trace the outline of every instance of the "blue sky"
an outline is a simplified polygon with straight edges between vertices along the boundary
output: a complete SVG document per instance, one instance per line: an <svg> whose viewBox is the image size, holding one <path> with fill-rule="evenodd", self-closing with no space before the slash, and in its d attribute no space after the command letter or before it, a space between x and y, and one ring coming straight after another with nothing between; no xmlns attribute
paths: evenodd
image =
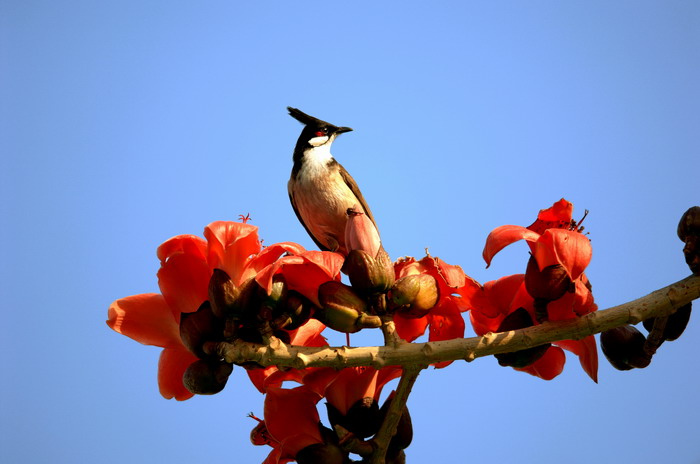
<svg viewBox="0 0 700 464"><path fill-rule="evenodd" d="M207 223L250 213L266 243L293 241L314 248L289 206L285 189L300 125L285 113L287 104L336 124L356 129L335 141L333 152L358 181L377 219L386 249L392 257L422 256L425 248L482 282L524 271L528 253L524 244L502 252L486 270L480 254L488 231L502 224L530 225L538 210L564 197L575 203L575 217L590 211L585 223L595 252L588 273L601 309L636 298L689 275L675 231L681 213L700 202L700 89L700 4L691 1L451 2L353 2L352 6L326 2L4 1L0 2L0 239L1 344L4 370L0 384L0 461L33 463L210 462L261 462L269 450L250 445L248 412L262 413L262 398L237 368L223 393L179 403L159 397L155 376L159 349L142 346L109 330L105 324L109 302L127 295L157 291L155 249L163 240L181 233L200 234ZM501 367L491 358L423 372L408 403L416 431L408 462L657 462L700 463L697 435L700 328L695 314L683 338L663 346L648 369L618 373L602 359L597 386L588 379L572 357L559 378L547 382ZM352 341L377 343L372 333Z"/></svg>

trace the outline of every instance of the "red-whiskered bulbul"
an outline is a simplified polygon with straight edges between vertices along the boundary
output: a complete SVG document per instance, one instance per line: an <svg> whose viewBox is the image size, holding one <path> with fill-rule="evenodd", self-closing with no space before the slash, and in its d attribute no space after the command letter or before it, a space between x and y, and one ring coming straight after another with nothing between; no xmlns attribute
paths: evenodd
<svg viewBox="0 0 700 464"><path fill-rule="evenodd" d="M288 193L295 212L299 220L316 244L323 250L334 251L346 256L349 252L345 243L345 232L348 210L353 207L356 212L363 212L376 224L369 208L353 178L333 157L330 151L331 145L338 135L353 130L348 127L339 127L306 114L296 108L288 107L289 114L305 126L297 142L293 155L293 167L288 186Z"/></svg>

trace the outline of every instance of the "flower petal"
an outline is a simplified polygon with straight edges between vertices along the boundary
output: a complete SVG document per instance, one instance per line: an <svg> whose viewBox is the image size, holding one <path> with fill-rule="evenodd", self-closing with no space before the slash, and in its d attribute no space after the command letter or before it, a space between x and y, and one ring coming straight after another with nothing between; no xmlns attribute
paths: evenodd
<svg viewBox="0 0 700 464"><path fill-rule="evenodd" d="M535 244L533 254L541 271L548 266L556 264L561 264L566 270L572 280L576 280L583 272L590 262L592 255L592 248L589 239L584 235L580 233L568 230L560 229L547 229Z"/></svg>
<svg viewBox="0 0 700 464"><path fill-rule="evenodd" d="M284 275L289 289L299 292L318 306L321 306L318 297L318 287L325 282L338 279L344 259L340 254L330 252L308 251L299 256L285 256L259 272L256 277L256 281L270 293L274 275L280 273Z"/></svg>
<svg viewBox="0 0 700 464"><path fill-rule="evenodd" d="M257 233L258 228L249 224L227 221L215 221L206 226L204 232L208 245L208 261L211 268L218 268L226 271L236 284L241 284L240 278L249 257L260 252L261 245Z"/></svg>
<svg viewBox="0 0 700 464"><path fill-rule="evenodd" d="M184 348L167 348L163 350L160 356L158 366L158 382L161 395L166 399L170 399L174 398L178 401L183 401L195 396L187 390L183 383L183 375L188 366L199 359L183 347Z"/></svg>
<svg viewBox="0 0 700 464"><path fill-rule="evenodd" d="M543 356L531 365L524 368L516 368L515 370L521 371L546 380L551 380L560 374L563 370L565 362L565 356L563 351L561 348L554 346L550 346Z"/></svg>
<svg viewBox="0 0 700 464"><path fill-rule="evenodd" d="M418 318L406 318L398 313L394 313L394 321L397 334L403 339L408 342L412 342L417 338L424 334L429 322L429 316L426 316Z"/></svg>
<svg viewBox="0 0 700 464"><path fill-rule="evenodd" d="M168 258L174 255L183 253L201 258L202 260L206 260L206 256L207 244L205 240L195 235L178 235L166 241L159 246L157 250L157 256L162 265L166 262Z"/></svg>
<svg viewBox="0 0 700 464"><path fill-rule="evenodd" d="M321 335L322 331L327 327L322 323L315 319L309 319L307 322L294 331L290 331L291 343L293 345L310 346L317 347L326 346L327 344L326 338Z"/></svg>
<svg viewBox="0 0 700 464"><path fill-rule="evenodd" d="M553 228L567 228L571 223L573 208L573 204L562 198L551 207L546 209L540 210L536 221L527 228L542 235L546 229Z"/></svg>
<svg viewBox="0 0 700 464"><path fill-rule="evenodd" d="M166 301L176 316L183 312L187 313L196 311L202 303L208 299L208 288L211 272L206 262L198 255L182 253L175 253L168 258L158 271L158 281L161 292Z"/></svg>
<svg viewBox="0 0 700 464"><path fill-rule="evenodd" d="M110 328L139 342L148 345L154 345L162 347L183 347L179 334L179 326L171 309L161 294L142 294L126 297L115 301L109 306L107 323Z"/></svg>
<svg viewBox="0 0 700 464"><path fill-rule="evenodd" d="M237 285L250 278L255 276L259 271L275 262L284 254L295 255L299 255L305 252L305 248L298 244L291 242L280 242L264 248L261 252L253 257L246 265L237 284Z"/></svg>
<svg viewBox="0 0 700 464"><path fill-rule="evenodd" d="M268 431L272 437L280 443L283 453L295 456L298 451L312 444L323 442L319 428L320 419L315 405L322 397L304 385L293 389L271 388L267 392L264 405L264 418Z"/></svg>
<svg viewBox="0 0 700 464"><path fill-rule="evenodd" d="M286 464L294 461L293 457L283 452L281 449L275 448L269 454L262 464Z"/></svg>
<svg viewBox="0 0 700 464"><path fill-rule="evenodd" d="M360 400L366 397L374 397L377 390L377 380L379 371L371 367L349 367L341 370L339 374L327 387L324 394L328 402L334 406L342 415L346 415L351 406Z"/></svg>
<svg viewBox="0 0 700 464"><path fill-rule="evenodd" d="M494 256L505 247L515 242L523 239L529 242L534 242L538 240L541 235L525 227L512 225L505 225L496 228L491 232L487 238L485 246L482 254L483 258L489 267Z"/></svg>
<svg viewBox="0 0 700 464"><path fill-rule="evenodd" d="M431 309L430 316L429 341L440 341L460 338L464 337L465 323L459 307L455 302L453 297L449 297L440 301L436 306ZM435 368L444 368L453 361L447 361L434 364Z"/></svg>
<svg viewBox="0 0 700 464"><path fill-rule="evenodd" d="M555 344L567 350L572 352L578 356L581 366L593 381L597 383L598 359L598 352L595 337L591 335L580 340L565 340L556 342Z"/></svg>

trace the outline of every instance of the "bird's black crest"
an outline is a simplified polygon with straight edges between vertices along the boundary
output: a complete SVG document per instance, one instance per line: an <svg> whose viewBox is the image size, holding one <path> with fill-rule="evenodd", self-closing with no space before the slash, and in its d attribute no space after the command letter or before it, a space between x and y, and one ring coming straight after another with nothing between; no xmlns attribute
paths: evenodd
<svg viewBox="0 0 700 464"><path fill-rule="evenodd" d="M315 126L326 125L330 124L326 122L309 115L296 108L291 107L287 107L290 115L295 119L305 125Z"/></svg>

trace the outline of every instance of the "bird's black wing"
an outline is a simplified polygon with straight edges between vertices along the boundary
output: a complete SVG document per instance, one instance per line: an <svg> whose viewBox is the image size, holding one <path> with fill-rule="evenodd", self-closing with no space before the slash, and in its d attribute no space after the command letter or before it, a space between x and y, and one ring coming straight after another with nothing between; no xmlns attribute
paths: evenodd
<svg viewBox="0 0 700 464"><path fill-rule="evenodd" d="M343 166L338 163L339 171L342 177L346 184L354 194L359 201L362 207L367 215L376 227L376 222L369 207L362 194L356 182Z"/></svg>
<svg viewBox="0 0 700 464"><path fill-rule="evenodd" d="M312 239L317 246L323 251L329 251L331 250L318 241L307 226L300 214L296 205L294 198L293 190L290 182L288 185L288 192L291 204L296 215L298 220L305 229L308 234Z"/></svg>

